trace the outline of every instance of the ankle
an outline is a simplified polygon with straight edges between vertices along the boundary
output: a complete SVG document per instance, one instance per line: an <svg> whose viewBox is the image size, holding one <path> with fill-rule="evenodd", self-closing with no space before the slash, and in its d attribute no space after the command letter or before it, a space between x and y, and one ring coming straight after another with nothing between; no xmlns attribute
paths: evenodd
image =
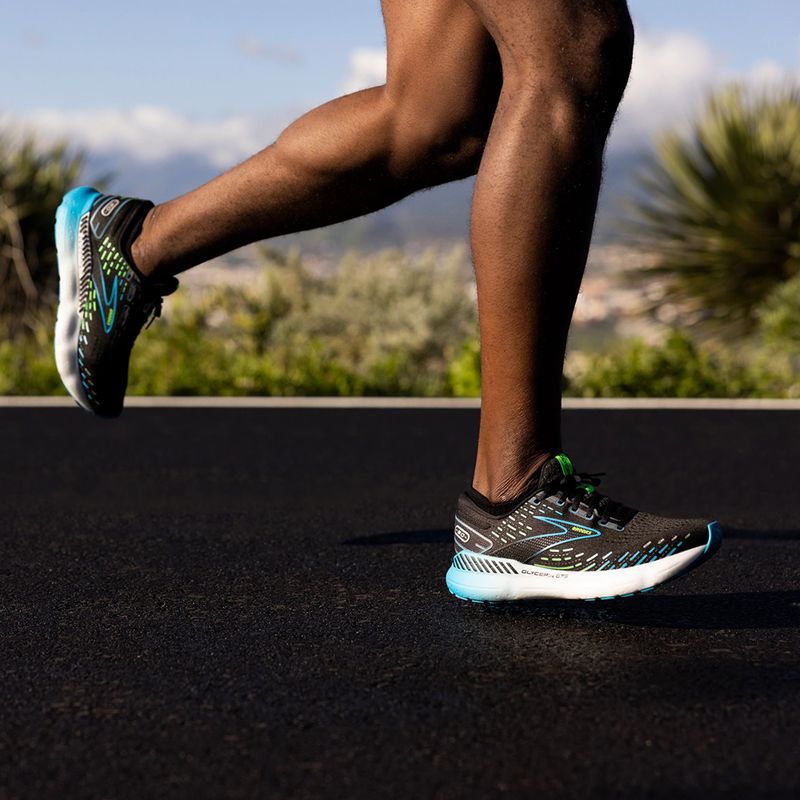
<svg viewBox="0 0 800 800"><path fill-rule="evenodd" d="M151 278L157 273L159 264L156 255L156 249L150 245L154 217L158 206L151 209L146 216L139 235L133 242L130 249L130 253L136 270L146 278Z"/></svg>
<svg viewBox="0 0 800 800"><path fill-rule="evenodd" d="M473 480L473 488L494 504L507 503L520 497L532 488L538 479L541 467L559 451L555 450L528 454L523 458L511 462L507 461L493 466L489 459L484 459L479 455Z"/></svg>

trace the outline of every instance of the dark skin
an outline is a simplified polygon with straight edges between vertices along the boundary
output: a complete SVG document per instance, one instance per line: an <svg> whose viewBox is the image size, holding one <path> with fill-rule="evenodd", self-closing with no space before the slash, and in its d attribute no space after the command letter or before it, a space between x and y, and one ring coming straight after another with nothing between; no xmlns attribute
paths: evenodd
<svg viewBox="0 0 800 800"><path fill-rule="evenodd" d="M138 268L146 275L176 274L250 242L336 223L383 208L416 191L477 174L471 220L471 242L478 289L483 377L481 423L473 485L495 503L516 498L527 488L542 463L560 449L561 376L568 330L586 262L601 179L604 146L630 71L633 31L625 0L382 0L389 58L386 84L339 98L311 111L289 126L271 146L195 191L153 209L132 252Z"/></svg>

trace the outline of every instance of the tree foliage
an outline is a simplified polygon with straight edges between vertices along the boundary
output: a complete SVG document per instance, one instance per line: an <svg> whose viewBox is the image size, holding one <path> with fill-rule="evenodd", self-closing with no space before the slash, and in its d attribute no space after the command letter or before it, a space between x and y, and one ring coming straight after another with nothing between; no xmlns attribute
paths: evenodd
<svg viewBox="0 0 800 800"><path fill-rule="evenodd" d="M632 231L635 244L655 254L655 264L639 271L638 277L663 279L666 300L676 301L680 307L730 333L749 333L757 324L757 308L778 285L800 273L800 88L750 91L735 85L709 101L707 110L686 135L675 132L663 137L648 169L640 177L644 198L634 204Z"/></svg>

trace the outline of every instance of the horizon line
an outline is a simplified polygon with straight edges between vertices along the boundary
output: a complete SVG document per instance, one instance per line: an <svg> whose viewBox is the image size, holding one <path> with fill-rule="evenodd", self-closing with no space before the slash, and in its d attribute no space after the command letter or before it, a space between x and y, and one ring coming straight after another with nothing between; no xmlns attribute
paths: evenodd
<svg viewBox="0 0 800 800"><path fill-rule="evenodd" d="M126 399L126 408L245 409L341 409L480 410L480 398L404 397L213 397L137 396ZM766 410L800 411L800 399L668 398L565 398L562 403L563 410ZM0 396L0 408L72 408L76 405L71 398L62 396Z"/></svg>

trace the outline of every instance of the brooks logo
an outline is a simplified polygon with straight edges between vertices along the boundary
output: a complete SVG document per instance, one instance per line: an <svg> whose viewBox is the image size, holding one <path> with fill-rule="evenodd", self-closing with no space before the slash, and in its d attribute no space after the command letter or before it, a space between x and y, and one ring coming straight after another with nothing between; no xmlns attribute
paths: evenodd
<svg viewBox="0 0 800 800"><path fill-rule="evenodd" d="M103 327L106 333L110 333L115 321L118 300L119 280L115 275L110 295L107 293L105 280L101 277L102 292L98 287L96 281L93 280Z"/></svg>

